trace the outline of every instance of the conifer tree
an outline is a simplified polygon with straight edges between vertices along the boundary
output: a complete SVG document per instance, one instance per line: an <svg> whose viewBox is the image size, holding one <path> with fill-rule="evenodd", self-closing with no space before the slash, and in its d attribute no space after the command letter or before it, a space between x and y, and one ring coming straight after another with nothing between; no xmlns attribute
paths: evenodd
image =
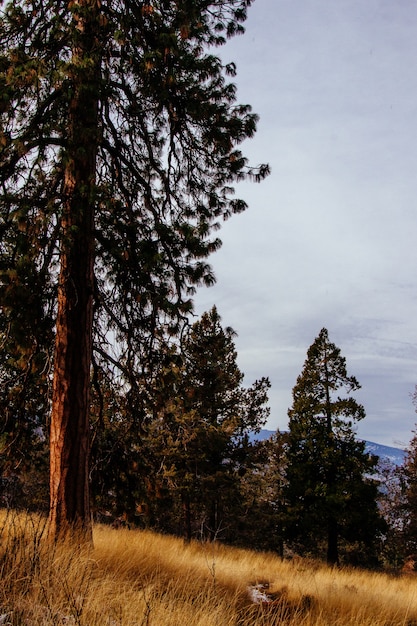
<svg viewBox="0 0 417 626"><path fill-rule="evenodd" d="M168 393L160 408L159 417L153 437L163 442L159 465L164 468L164 474L181 498L184 534L190 540L193 524L192 504L197 507L204 522L203 527L206 535L212 540L222 527L228 524L228 512L233 498L239 498L239 475L249 458L248 432L258 432L268 417L269 409L266 405L269 381L266 377L256 381L248 389L243 386L243 375L237 364L237 356L234 340L235 332L229 327L223 328L218 310L214 307L194 323L181 347L181 366L174 364L170 372L166 370L164 380L166 385L169 376Z"/></svg>
<svg viewBox="0 0 417 626"><path fill-rule="evenodd" d="M234 527L234 542L252 549L273 550L283 556L283 534L282 530L283 510L283 486L285 479L285 446L286 434L278 431L266 440L255 441L250 452L250 462L249 471L245 471L240 481L240 497L241 515L238 527Z"/></svg>
<svg viewBox="0 0 417 626"><path fill-rule="evenodd" d="M361 387L355 377L347 375L346 362L338 347L329 341L328 332L324 327L309 349L303 369L293 390L293 403L289 413L289 428L286 457L287 461L285 495L287 509L286 532L287 539L301 549L317 554L319 545L324 541L327 546L327 561L331 564L339 563L339 544L341 537L348 542L362 542L362 546L372 547L376 534L381 526L376 504L377 487L368 476L373 473L377 459L365 453L363 442L356 439L354 424L365 417L365 409L352 397L340 397L340 389L348 394Z"/></svg>
<svg viewBox="0 0 417 626"><path fill-rule="evenodd" d="M195 285L213 283L213 273L204 259L221 244L212 234L220 219L245 209L245 203L233 197L233 183L246 178L263 179L268 167L250 168L237 145L255 133L256 119L249 106L236 104L236 89L225 77L235 75L235 64L223 65L212 49L243 29L242 24L252 0L116 0L19 0L1 3L0 82L0 280L2 377L10 397L35 375L53 373L51 402L50 457L51 530L56 535L80 524L89 533L90 525L88 482L90 382L92 369L106 371L129 389L131 405L139 412L141 404L137 375L148 367L147 357L168 332L176 333L180 319L189 313Z"/></svg>

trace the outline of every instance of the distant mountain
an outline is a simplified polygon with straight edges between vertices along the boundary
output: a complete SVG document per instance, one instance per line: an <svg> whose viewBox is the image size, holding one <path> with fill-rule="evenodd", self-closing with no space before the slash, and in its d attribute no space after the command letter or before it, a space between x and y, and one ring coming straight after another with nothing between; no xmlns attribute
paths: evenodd
<svg viewBox="0 0 417 626"><path fill-rule="evenodd" d="M383 445L377 443L365 441L366 447L365 446L366 451L379 457L383 460L387 460L396 465L402 465L404 462L406 451L402 449Z"/></svg>
<svg viewBox="0 0 417 626"><path fill-rule="evenodd" d="M386 460L396 465L403 465L406 451L399 448L387 446L372 442L365 441L365 450L369 453L376 455L382 460ZM277 432L275 431L263 429L257 434L253 434L251 437L252 440L257 440L259 441L268 439Z"/></svg>

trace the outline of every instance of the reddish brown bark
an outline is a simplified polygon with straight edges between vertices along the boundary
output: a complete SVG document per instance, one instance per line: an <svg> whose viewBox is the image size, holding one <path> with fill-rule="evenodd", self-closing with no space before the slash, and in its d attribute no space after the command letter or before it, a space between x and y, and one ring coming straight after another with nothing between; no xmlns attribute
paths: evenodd
<svg viewBox="0 0 417 626"><path fill-rule="evenodd" d="M50 448L50 513L51 531L55 536L67 530L68 525L76 524L88 529L90 516L89 509L88 470L89 444L89 396L92 341L93 249L91 238L91 225L92 211L86 207L77 234L64 248L61 253L61 266L57 315ZM68 232L69 225L73 221L66 219L64 230Z"/></svg>
<svg viewBox="0 0 417 626"><path fill-rule="evenodd" d="M77 527L90 535L91 531L88 476L89 446L90 375L92 352L93 294L94 280L94 204L98 127L98 115L99 63L97 59L97 38L94 33L97 16L93 15L88 22L77 19L77 29L81 33L77 47L73 50L74 73L72 77L73 96L69 109L67 154L65 160L64 199L62 222L57 316L50 440L50 532L55 538ZM94 60L83 71L79 71L80 64L76 61L87 58ZM80 1L79 5L88 4L88 0Z"/></svg>

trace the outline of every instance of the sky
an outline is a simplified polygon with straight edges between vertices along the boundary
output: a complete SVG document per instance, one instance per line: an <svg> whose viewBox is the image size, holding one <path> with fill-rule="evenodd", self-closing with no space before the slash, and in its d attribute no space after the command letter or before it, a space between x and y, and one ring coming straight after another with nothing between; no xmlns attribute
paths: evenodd
<svg viewBox="0 0 417 626"><path fill-rule="evenodd" d="M219 232L224 246L210 258L218 282L213 288L200 288L194 300L197 315L216 305L224 325L235 328L238 363L247 386L262 376L270 377L270 417L266 427L273 430L287 428L292 389L301 373L308 348L324 326L346 360L348 372L359 380L362 389L353 396L365 406L366 418L357 425L358 437L386 445L404 447L410 442L417 419L412 399L417 377L417 1L405 0L256 0L249 10L245 35L233 39L220 50L223 60L237 63L238 102L251 104L260 119L256 136L241 146L252 165L269 162L272 174L262 183L241 183L235 193L249 204L247 211L228 220Z"/></svg>

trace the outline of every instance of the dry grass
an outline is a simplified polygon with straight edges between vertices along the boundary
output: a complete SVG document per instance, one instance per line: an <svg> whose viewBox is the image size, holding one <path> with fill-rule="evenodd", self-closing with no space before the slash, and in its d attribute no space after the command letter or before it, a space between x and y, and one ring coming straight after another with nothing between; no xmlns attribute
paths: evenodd
<svg viewBox="0 0 417 626"><path fill-rule="evenodd" d="M80 626L279 626L417 626L417 580L412 577L391 577L385 574L346 569L336 570L317 563L298 560L287 562L272 554L233 549L216 544L184 544L180 539L144 532L95 526L93 550L71 544L51 545L46 539L44 521L40 518L4 514L0 515L0 625L47 626L65 624ZM267 593L275 598L270 604L253 604L249 598L248 585L268 583Z"/></svg>

